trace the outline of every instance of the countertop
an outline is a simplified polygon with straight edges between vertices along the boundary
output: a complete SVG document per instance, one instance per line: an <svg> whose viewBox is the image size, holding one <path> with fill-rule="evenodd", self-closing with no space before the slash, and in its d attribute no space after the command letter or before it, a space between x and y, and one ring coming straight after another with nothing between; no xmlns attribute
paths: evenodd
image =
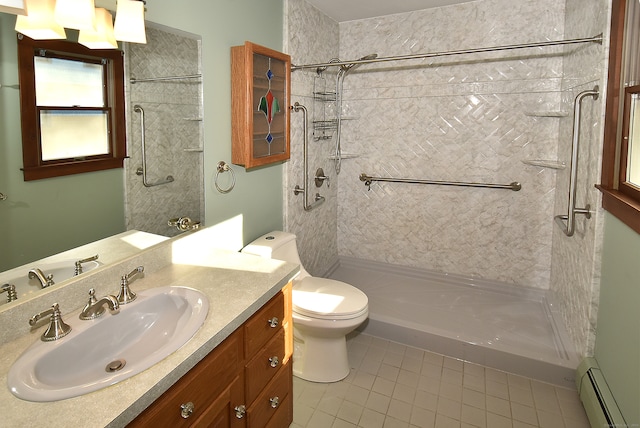
<svg viewBox="0 0 640 428"><path fill-rule="evenodd" d="M176 261L154 272L147 274L131 283L132 290L139 291L150 288L170 285L191 287L202 291L209 299L210 309L204 324L184 346L157 364L137 375L107 388L81 396L60 401L43 403L24 401L12 395L7 386L7 375L10 367L23 351L39 338L45 326L0 346L0 375L4 388L0 388L0 399L4 410L0 418L0 427L44 426L61 427L122 427L132 420L262 306L295 276L299 270L299 265L223 250L213 250L200 259L180 262ZM68 321L80 314L78 310L63 316Z"/></svg>

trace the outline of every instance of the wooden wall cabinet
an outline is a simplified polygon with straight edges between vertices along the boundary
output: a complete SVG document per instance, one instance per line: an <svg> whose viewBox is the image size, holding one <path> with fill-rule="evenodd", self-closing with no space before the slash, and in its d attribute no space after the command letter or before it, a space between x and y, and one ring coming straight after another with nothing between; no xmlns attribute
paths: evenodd
<svg viewBox="0 0 640 428"><path fill-rule="evenodd" d="M293 419L292 364L293 328L291 314L291 283L282 290L192 369L138 416L128 427L165 427L284 428L289 427Z"/></svg>
<svg viewBox="0 0 640 428"><path fill-rule="evenodd" d="M247 41L244 45L231 48L232 126L232 163L243 166L247 169L287 160L290 156L289 128L290 124L290 83L291 63L290 56L279 52Z"/></svg>

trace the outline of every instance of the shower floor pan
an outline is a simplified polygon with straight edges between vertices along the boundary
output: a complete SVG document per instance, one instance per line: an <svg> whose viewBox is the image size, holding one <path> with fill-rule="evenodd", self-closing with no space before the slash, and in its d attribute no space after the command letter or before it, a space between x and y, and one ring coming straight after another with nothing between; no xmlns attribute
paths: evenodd
<svg viewBox="0 0 640 428"><path fill-rule="evenodd" d="M504 371L575 389L575 371L579 361L560 316L544 290L526 289L502 283L448 274L443 274L412 268L345 257L341 257L339 262L327 276L351 284L365 292L369 299L369 318L358 330L371 335Z"/></svg>

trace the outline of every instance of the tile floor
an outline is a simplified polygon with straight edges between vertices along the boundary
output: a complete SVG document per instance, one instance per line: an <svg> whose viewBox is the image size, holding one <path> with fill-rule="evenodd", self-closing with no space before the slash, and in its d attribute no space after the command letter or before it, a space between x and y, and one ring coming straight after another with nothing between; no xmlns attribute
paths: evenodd
<svg viewBox="0 0 640 428"><path fill-rule="evenodd" d="M290 428L345 428L350 427L373 428L419 427L450 428L504 428L589 428L589 423L576 392L520 376L473 364L363 334L356 334L348 339L349 357L352 371L346 379L329 385L309 382L294 377L294 421Z"/></svg>

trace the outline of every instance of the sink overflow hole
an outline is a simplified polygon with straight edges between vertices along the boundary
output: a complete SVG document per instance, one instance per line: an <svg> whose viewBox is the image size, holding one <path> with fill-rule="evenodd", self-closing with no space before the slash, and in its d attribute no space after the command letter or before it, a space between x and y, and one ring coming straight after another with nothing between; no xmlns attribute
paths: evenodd
<svg viewBox="0 0 640 428"><path fill-rule="evenodd" d="M115 372L121 370L126 364L126 360L122 359L118 359L111 362L107 364L106 368L106 372Z"/></svg>

